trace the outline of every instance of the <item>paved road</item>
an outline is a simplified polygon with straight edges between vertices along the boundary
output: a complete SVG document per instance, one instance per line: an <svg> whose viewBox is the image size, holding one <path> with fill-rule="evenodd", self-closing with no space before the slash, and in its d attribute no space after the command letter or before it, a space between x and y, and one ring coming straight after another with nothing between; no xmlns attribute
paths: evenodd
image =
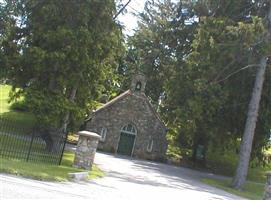
<svg viewBox="0 0 271 200"><path fill-rule="evenodd" d="M87 182L76 183L72 182L57 183L53 182L44 182L7 175L0 175L0 199L79 199L102 200L137 200L146 199L165 200L169 199L196 200L243 200L245 199L230 194L218 189L209 186L197 181L195 177L201 176L203 174L191 170L152 162L136 160L124 159L124 157L115 157L111 155L98 153L94 161L107 173L106 177Z"/></svg>

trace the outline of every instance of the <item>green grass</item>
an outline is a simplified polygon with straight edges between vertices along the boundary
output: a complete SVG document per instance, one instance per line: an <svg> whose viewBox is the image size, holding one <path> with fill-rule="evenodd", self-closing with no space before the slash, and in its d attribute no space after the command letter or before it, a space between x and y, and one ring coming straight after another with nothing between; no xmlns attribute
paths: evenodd
<svg viewBox="0 0 271 200"><path fill-rule="evenodd" d="M56 165L49 165L42 163L32 163L14 159L2 159L1 157L0 164L0 172L3 172L31 178L39 180L54 181L67 181L68 179L68 173L75 172L82 172L87 170L78 169L73 167L72 166L74 157L74 153L66 151L63 157L62 164L58 166ZM94 165L91 171L89 171L89 178L91 179L104 176L104 174L98 167Z"/></svg>
<svg viewBox="0 0 271 200"><path fill-rule="evenodd" d="M1 135L0 138L1 138L0 145L0 149L9 149L9 148L12 143L12 149L20 149L22 151L26 149L27 150L30 144L30 139L26 142L27 141L23 139L25 138L18 138L18 135L14 135L10 134L8 135ZM34 149L40 150L44 150L46 145L43 143L39 143L35 141L37 140L33 140L32 147Z"/></svg>
<svg viewBox="0 0 271 200"><path fill-rule="evenodd" d="M12 111L10 108L11 104L9 103L8 102L9 97L9 93L11 89L11 86L7 85L0 85L0 117L5 120L10 120L17 123L16 124L16 125L21 126L23 126L23 128L29 128L29 129L33 127L35 123L35 118L32 114L25 112Z"/></svg>
<svg viewBox="0 0 271 200"><path fill-rule="evenodd" d="M30 139L27 137L20 137L20 135L16 135L11 134L7 135L0 135L1 140L0 141L0 157L5 158L5 157L9 158L13 158L26 160L30 146ZM49 163L59 159L59 154L53 154L47 151L45 143L34 139L32 142L31 148L31 152L29 156L29 160L33 160L36 162L44 162Z"/></svg>
<svg viewBox="0 0 271 200"><path fill-rule="evenodd" d="M254 168L250 168L249 171L248 176L248 180L260 183L266 183L266 172L271 170L271 164L267 165L269 166L263 167L259 166Z"/></svg>
<svg viewBox="0 0 271 200"><path fill-rule="evenodd" d="M25 112L11 111L7 111L9 112L1 113L0 112L0 116L4 119L15 121L18 125L19 126L24 126L26 127L33 126L35 122L35 118L32 114Z"/></svg>
<svg viewBox="0 0 271 200"><path fill-rule="evenodd" d="M247 198L251 200L262 200L263 196L264 188L264 184L260 184L251 182L247 183L242 191L236 190L231 187L231 183L228 179L228 181L224 180L223 181L221 180L209 179L205 178L207 179L202 179L202 183L203 182L207 184L218 188L233 194Z"/></svg>
<svg viewBox="0 0 271 200"><path fill-rule="evenodd" d="M74 157L74 153L70 152L65 152L63 158L61 166L47 164L41 163L36 163L28 162L17 159L6 159L0 152L0 172L4 172L9 173L40 180L57 181L64 181L68 180L68 173L73 172L81 172L87 170L78 169L72 167ZM8 103L9 93L11 89L11 86L5 85L0 85L0 117L5 120L11 120L13 123L12 127L6 127L7 130L5 130L5 126L0 122L0 130L5 132L11 128L16 130L16 142L12 144L12 149L20 149L19 152L12 152L17 155L15 157L20 157L19 153L20 151L24 157L26 155L21 151L27 151L29 147L29 142L25 142L17 136L23 134L27 135L35 124L35 119L33 115L29 113L25 112L12 111L10 108L11 104ZM45 150L45 144L40 144L34 142L32 148L37 150L34 152L39 152L39 155L31 155L29 159L34 159L39 161L43 161L44 159L48 159L47 154L48 154ZM1 135L0 146L0 151L2 147L3 148L7 149L10 144L11 139L12 135ZM104 176L104 173L94 165L92 169L89 173L89 178L93 178L100 177ZM3 120L2 123L6 123ZM9 156L13 153L9 153Z"/></svg>
<svg viewBox="0 0 271 200"><path fill-rule="evenodd" d="M10 111L10 104L8 103L9 93L11 89L11 86L7 85L0 85L0 114L6 112Z"/></svg>
<svg viewBox="0 0 271 200"><path fill-rule="evenodd" d="M218 153L209 153L209 154L207 158L208 162L207 163L207 167L212 170L213 173L227 176L232 177L234 176L237 165L238 160L238 156L233 152L228 152L222 155ZM260 166L254 168L250 167L248 173L248 180L261 183L265 183L266 181L266 172L271 170L271 162L269 165L264 167Z"/></svg>

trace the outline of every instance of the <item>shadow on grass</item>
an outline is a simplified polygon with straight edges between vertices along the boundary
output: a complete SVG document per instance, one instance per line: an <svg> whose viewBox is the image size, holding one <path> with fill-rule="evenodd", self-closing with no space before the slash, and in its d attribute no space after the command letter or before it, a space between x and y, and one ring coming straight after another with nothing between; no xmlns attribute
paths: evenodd
<svg viewBox="0 0 271 200"><path fill-rule="evenodd" d="M14 124L12 125L14 126L26 128L30 128L29 129L33 128L36 122L36 120L33 114L27 112L9 111L10 112L1 113L0 116L0 121L7 122L11 121L16 123Z"/></svg>
<svg viewBox="0 0 271 200"><path fill-rule="evenodd" d="M235 189L231 187L231 181L229 180L220 180L212 179L204 178L206 179L202 179L202 182L226 191L237 195L245 197L251 200L262 200L263 196L264 189L265 185L263 184L255 183L251 182L247 182L243 190L242 191L236 190Z"/></svg>

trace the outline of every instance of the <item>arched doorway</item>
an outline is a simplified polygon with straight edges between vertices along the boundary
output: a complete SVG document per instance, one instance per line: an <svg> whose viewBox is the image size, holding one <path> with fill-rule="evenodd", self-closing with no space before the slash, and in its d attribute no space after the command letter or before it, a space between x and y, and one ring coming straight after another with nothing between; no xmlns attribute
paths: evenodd
<svg viewBox="0 0 271 200"><path fill-rule="evenodd" d="M120 137L118 145L117 153L120 154L130 156L132 155L135 142L137 131L135 127L131 124L127 124L127 125L123 127L120 131Z"/></svg>

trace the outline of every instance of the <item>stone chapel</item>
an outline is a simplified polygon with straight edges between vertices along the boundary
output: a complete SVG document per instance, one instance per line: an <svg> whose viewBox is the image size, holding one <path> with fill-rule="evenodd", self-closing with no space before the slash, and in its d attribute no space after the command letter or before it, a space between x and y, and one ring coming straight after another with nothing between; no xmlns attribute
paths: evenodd
<svg viewBox="0 0 271 200"><path fill-rule="evenodd" d="M98 147L99 150L140 158L154 160L164 160L167 147L166 135L167 131L166 127L159 117L157 113L150 103L145 93L146 80L144 74L138 74L133 77L130 89L121 94L102 106L93 113L91 120L87 122L86 129L100 134L101 138Z"/></svg>

